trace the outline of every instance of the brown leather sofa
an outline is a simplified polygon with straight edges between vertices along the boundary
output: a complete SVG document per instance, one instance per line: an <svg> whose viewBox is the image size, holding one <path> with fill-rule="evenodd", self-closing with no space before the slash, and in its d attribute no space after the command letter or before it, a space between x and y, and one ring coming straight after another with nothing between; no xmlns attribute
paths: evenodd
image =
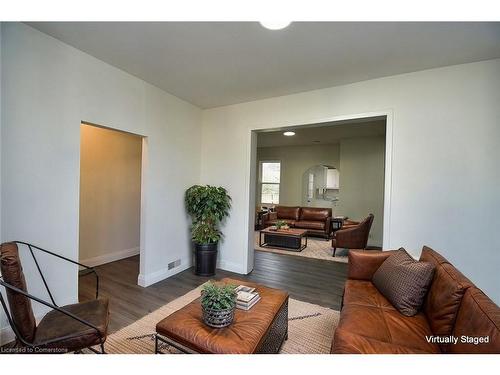
<svg viewBox="0 0 500 375"><path fill-rule="evenodd" d="M331 230L332 208L300 207L276 206L275 211L264 215L263 220L264 227L275 225L278 220L284 221L291 227L308 230L308 235L317 235L329 239L331 234Z"/></svg>
<svg viewBox="0 0 500 375"><path fill-rule="evenodd" d="M377 251L353 250L349 252L349 264L348 279L345 285L342 310L339 323L335 332L330 353L372 354L379 353L500 353L500 310L498 306L442 256L428 247L424 247L421 255L420 260L433 263L436 267L433 280L421 310L417 315L410 317L400 314L383 295L379 293L371 281L373 275L382 263L393 251ZM430 342L426 339L438 336L442 338L456 338L458 343ZM461 341L463 337L471 337L471 340L487 337L488 342L478 343Z"/></svg>

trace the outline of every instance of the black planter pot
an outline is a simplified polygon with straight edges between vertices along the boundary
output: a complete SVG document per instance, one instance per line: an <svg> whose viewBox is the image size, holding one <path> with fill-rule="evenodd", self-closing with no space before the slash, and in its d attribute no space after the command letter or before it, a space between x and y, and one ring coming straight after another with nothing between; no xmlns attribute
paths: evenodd
<svg viewBox="0 0 500 375"><path fill-rule="evenodd" d="M217 259L217 243L201 244L195 243L195 274L201 276L214 276L215 274Z"/></svg>

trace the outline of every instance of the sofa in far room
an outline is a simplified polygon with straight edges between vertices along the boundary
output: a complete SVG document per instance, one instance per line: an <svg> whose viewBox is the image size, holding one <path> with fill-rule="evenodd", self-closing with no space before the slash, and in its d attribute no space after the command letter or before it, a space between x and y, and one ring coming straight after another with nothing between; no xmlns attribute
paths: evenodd
<svg viewBox="0 0 500 375"><path fill-rule="evenodd" d="M423 297L423 303L413 316L403 315L375 286L378 277L377 272L383 263L397 251L382 251L350 250L349 255L348 279L345 285L340 321L335 331L330 353L342 354L431 353L500 353L500 309L494 302L440 254L424 245L420 260L434 268L428 289ZM392 282L401 283L397 276L391 275ZM396 291L401 291L400 285L396 284Z"/></svg>
<svg viewBox="0 0 500 375"><path fill-rule="evenodd" d="M269 212L263 216L263 223L265 228L276 224L280 220L286 222L291 227L302 229L306 229L309 235L324 237L325 239L329 239L331 237L332 227L331 229L332 212L332 208L304 207L276 206L273 212Z"/></svg>

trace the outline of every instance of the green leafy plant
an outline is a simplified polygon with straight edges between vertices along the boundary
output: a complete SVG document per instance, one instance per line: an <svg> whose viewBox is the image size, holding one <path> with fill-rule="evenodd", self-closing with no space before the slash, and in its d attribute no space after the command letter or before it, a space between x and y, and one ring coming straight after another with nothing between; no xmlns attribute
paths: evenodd
<svg viewBox="0 0 500 375"><path fill-rule="evenodd" d="M192 238L196 243L203 244L215 243L219 241L222 235L218 228L219 223L229 214L231 199L225 188L206 185L207 186L194 185L187 190L185 196L186 210L192 218L193 224L191 230Z"/></svg>
<svg viewBox="0 0 500 375"><path fill-rule="evenodd" d="M218 310L224 310L234 308L236 304L237 293L235 289L236 287L235 285L227 284L216 284L212 282L208 282L203 288L201 294L201 303L203 307L207 309Z"/></svg>
<svg viewBox="0 0 500 375"><path fill-rule="evenodd" d="M287 226L287 222L283 220L277 220L276 225L275 223L276 229L280 229Z"/></svg>
<svg viewBox="0 0 500 375"><path fill-rule="evenodd" d="M192 225L191 232L192 240L197 243L201 244L214 243L218 242L222 236L222 233L212 224L205 221L198 221Z"/></svg>

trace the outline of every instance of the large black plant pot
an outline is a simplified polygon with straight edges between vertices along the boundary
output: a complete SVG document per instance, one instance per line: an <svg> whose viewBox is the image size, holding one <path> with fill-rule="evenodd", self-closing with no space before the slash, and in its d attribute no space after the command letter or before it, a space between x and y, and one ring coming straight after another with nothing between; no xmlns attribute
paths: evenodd
<svg viewBox="0 0 500 375"><path fill-rule="evenodd" d="M217 243L201 244L195 243L195 274L201 276L214 276L215 274L217 259Z"/></svg>

